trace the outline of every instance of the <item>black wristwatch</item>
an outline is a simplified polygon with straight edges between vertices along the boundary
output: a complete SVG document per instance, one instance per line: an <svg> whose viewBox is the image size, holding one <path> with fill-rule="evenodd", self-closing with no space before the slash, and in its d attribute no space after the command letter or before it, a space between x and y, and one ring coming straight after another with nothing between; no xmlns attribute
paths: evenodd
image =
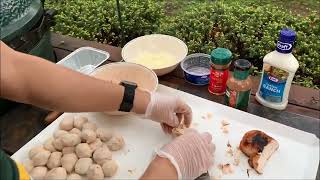
<svg viewBox="0 0 320 180"><path fill-rule="evenodd" d="M124 86L125 90L124 89L124 94L122 102L120 106L119 111L126 112L130 112L133 107L133 104L135 95L135 91L137 87L137 84L133 82L125 81L123 81L119 84L123 86Z"/></svg>

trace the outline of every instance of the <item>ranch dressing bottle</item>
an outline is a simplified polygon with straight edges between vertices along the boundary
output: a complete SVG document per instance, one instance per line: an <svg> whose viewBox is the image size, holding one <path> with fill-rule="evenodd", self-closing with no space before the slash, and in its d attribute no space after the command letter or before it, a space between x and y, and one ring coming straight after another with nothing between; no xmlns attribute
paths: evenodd
<svg viewBox="0 0 320 180"><path fill-rule="evenodd" d="M277 45L276 50L267 54L263 60L263 71L262 76L258 90L256 94L256 98L258 102L265 106L276 109L281 110L285 109L287 105L288 101L289 92L294 75L299 66L297 59L292 55L293 45L296 38L296 34L293 30L289 29L282 29L280 32L279 39Z"/></svg>

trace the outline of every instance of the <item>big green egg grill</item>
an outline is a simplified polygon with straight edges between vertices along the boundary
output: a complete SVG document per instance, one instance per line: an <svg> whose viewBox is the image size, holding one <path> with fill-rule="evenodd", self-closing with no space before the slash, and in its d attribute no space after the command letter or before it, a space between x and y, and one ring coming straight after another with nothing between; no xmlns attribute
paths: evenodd
<svg viewBox="0 0 320 180"><path fill-rule="evenodd" d="M44 10L43 3L44 0L0 0L0 8L1 12L0 17L0 36L2 41L12 48L18 51L41 57L50 61L56 62L54 52L50 40L50 33L49 28L54 24L53 17L55 14L55 10ZM0 113L4 112L9 108L10 104L7 100L0 99Z"/></svg>

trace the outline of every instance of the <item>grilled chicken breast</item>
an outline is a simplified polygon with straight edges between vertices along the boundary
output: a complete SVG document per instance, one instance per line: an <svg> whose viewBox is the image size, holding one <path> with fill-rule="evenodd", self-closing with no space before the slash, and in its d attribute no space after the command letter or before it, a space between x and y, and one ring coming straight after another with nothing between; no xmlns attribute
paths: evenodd
<svg viewBox="0 0 320 180"><path fill-rule="evenodd" d="M262 174L263 173L263 169L267 161L272 155L279 147L279 145L277 141L263 132L258 130L251 130L244 135L240 143L240 150L249 157L248 164L253 168L260 174Z"/></svg>

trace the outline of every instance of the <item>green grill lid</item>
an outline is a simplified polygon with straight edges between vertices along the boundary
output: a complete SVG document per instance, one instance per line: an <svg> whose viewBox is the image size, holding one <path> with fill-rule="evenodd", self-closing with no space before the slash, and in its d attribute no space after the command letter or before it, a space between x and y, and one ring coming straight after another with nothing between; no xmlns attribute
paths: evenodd
<svg viewBox="0 0 320 180"><path fill-rule="evenodd" d="M1 36L1 40L8 42L20 35L31 30L34 25L39 21L43 14L43 8L41 0L0 0L0 20Z"/></svg>

